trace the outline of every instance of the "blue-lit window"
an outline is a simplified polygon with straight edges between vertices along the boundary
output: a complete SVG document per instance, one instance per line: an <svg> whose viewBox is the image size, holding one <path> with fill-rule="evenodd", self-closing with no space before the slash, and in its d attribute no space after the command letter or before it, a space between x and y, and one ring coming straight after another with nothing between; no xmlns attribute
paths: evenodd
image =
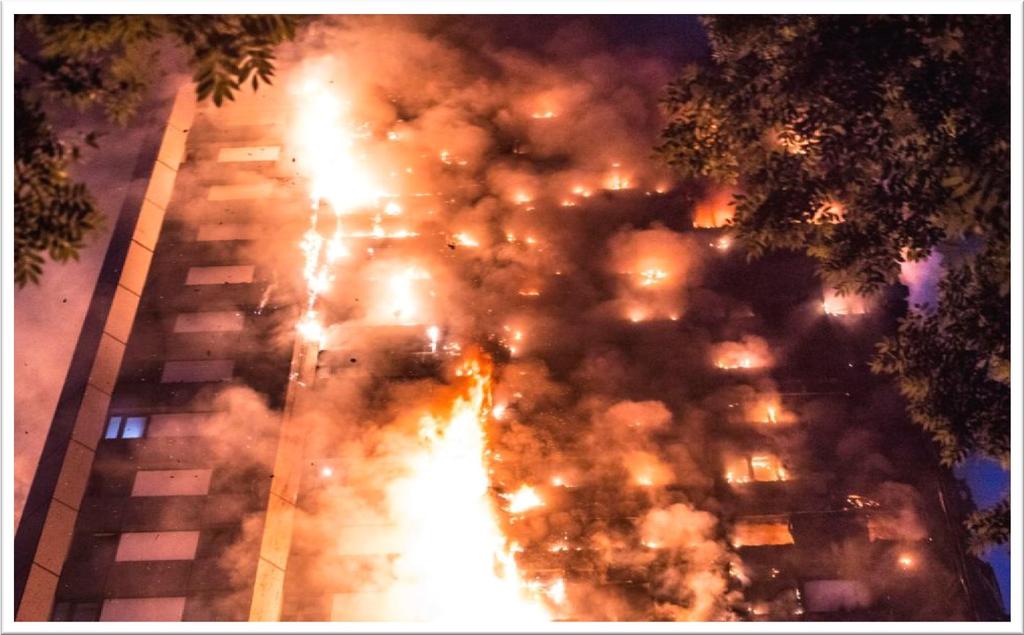
<svg viewBox="0 0 1024 635"><path fill-rule="evenodd" d="M116 416L114 417L110 417L104 437L106 439L115 439L119 437L122 417Z"/></svg>
<svg viewBox="0 0 1024 635"><path fill-rule="evenodd" d="M138 439L144 437L148 417L144 416L113 416L109 418L107 427L104 436L105 439Z"/></svg>
<svg viewBox="0 0 1024 635"><path fill-rule="evenodd" d="M126 439L135 439L143 437L146 425L147 417L127 417L125 421L123 429L121 433L121 438Z"/></svg>

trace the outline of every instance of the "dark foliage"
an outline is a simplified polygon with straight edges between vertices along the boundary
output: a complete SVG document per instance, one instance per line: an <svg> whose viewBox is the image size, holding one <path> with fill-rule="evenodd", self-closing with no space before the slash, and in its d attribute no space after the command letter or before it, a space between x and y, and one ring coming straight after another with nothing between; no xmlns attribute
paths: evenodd
<svg viewBox="0 0 1024 635"><path fill-rule="evenodd" d="M76 258L87 234L101 222L102 216L83 184L69 176L69 169L79 155L80 145L62 138L47 121L47 109L69 106L81 110L100 109L110 121L126 124L144 99L161 51L172 45L184 49L193 72L199 100L210 98L219 106L248 84L254 91L262 84L269 84L274 73L274 46L293 37L300 19L291 16L213 15L188 16L132 15L45 15L17 17L15 47L15 280L19 286L40 280L45 254L58 263ZM97 136L91 132L81 141L95 147Z"/></svg>
<svg viewBox="0 0 1024 635"><path fill-rule="evenodd" d="M943 462L949 466L976 452L1009 462L1009 106L1009 19L1004 16L831 16L724 16L705 20L713 55L707 63L689 67L668 88L665 103L668 119L658 152L684 174L735 186L733 233L754 258L771 249L799 249L817 260L822 279L840 291L870 294L899 281L901 262L922 260L941 245L965 254L947 263L935 306L911 307L896 332L879 344L873 370L893 375L907 400L911 419L933 435ZM1004 541L1008 532L1008 504L978 515L969 523L978 544Z"/></svg>

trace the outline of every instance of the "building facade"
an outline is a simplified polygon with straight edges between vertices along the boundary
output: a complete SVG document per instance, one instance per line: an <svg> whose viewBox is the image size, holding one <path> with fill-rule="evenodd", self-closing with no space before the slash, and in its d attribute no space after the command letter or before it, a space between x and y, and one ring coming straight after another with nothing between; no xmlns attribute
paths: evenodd
<svg viewBox="0 0 1024 635"><path fill-rule="evenodd" d="M296 306L278 303L287 284L259 254L265 242L294 234L268 221L291 209L298 220L308 216L309 198L288 156L288 108L266 91L227 108L196 107L189 85L179 94L158 148L141 169L149 178L121 216L16 539L16 598L18 620L160 620L167 621L388 619L389 615L363 611L361 591L311 581L317 559L304 509L342 457L324 456L312 430L291 415L324 384L359 362L344 343L370 337L389 341L375 372L395 382L439 377L448 354L417 320L310 343L295 336ZM745 360L710 363L692 391L715 417L703 461L715 467L710 496L725 539L740 557L729 573L735 614L742 619L813 620L1003 619L990 571L961 551L958 519L970 505L962 487L937 466L926 442L902 429L885 454L866 453L848 428L883 437L903 421L902 406L867 369L870 351L891 312L883 303L866 309L823 295L804 259L781 255L752 265L727 249L721 230L686 228L707 244L706 289L731 296L735 310L713 297L695 299L684 320L640 322L610 318L602 337L636 347L657 346L664 329L694 329L721 343L755 336L794 343L780 365ZM637 607L658 604L658 591L645 568L599 565L587 549L537 542L516 555L528 580L613 587ZM625 513L608 514L607 490L558 482L545 486L546 513L573 515L581 526L629 524L637 519ZM387 527L341 518L337 531L348 548L335 554L341 563L388 557L402 546L388 541ZM399 250L437 237L425 234L386 244L390 230L370 216L353 220L355 250ZM556 438L560 457L579 457L578 470L589 468L573 437ZM544 302L573 302L573 294L551 276ZM610 193L603 204L643 205L642 193ZM665 501L690 501L688 489L656 484ZM764 404L750 386L772 381L779 399ZM491 352L499 365L509 359L509 345L492 343ZM408 209L429 204L423 197L395 200ZM805 309L800 337L786 332ZM246 402L245 408L226 408L231 398ZM513 145L507 158L527 161ZM513 302L534 303L528 290Z"/></svg>

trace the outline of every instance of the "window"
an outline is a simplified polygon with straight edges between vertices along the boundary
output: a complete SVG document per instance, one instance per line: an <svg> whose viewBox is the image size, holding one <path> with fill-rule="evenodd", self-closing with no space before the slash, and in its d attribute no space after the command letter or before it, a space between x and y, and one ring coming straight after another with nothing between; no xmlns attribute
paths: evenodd
<svg viewBox="0 0 1024 635"><path fill-rule="evenodd" d="M182 621L186 597L155 597L151 598L109 599L104 601L99 621Z"/></svg>
<svg viewBox="0 0 1024 635"><path fill-rule="evenodd" d="M199 531L166 531L164 532L131 532L121 534L115 558L116 562L135 561L184 560L192 560L195 556L199 535Z"/></svg>
<svg viewBox="0 0 1024 635"><path fill-rule="evenodd" d="M213 413L170 413L166 414L157 414L150 417L148 428L148 434L149 438L164 437L193 437L202 436L208 433L206 425Z"/></svg>
<svg viewBox="0 0 1024 635"><path fill-rule="evenodd" d="M204 495L208 493L210 485L212 470L208 469L186 469L184 470L142 470L137 472L133 485L132 496L189 496Z"/></svg>
<svg viewBox="0 0 1024 635"><path fill-rule="evenodd" d="M784 545L793 544L794 540L789 528L788 518L784 516L763 516L742 518L737 521L734 528L732 542L735 547L773 545Z"/></svg>
<svg viewBox="0 0 1024 635"><path fill-rule="evenodd" d="M217 162L246 162L277 161L280 153L280 147L276 146L256 146L252 147L225 147L220 149L217 158Z"/></svg>
<svg viewBox="0 0 1024 635"><path fill-rule="evenodd" d="M254 265L229 265L225 266L192 267L187 271L186 285L244 284L253 282L255 269Z"/></svg>
<svg viewBox="0 0 1024 635"><path fill-rule="evenodd" d="M870 589L862 582L858 580L840 579L823 579L810 581L804 584L804 594L806 609L811 612L833 612L854 610L868 608L872 602Z"/></svg>
<svg viewBox="0 0 1024 635"><path fill-rule="evenodd" d="M258 237L259 232L257 227L251 224L229 223L218 223L214 224L203 224L198 227L196 241L219 241L252 240Z"/></svg>
<svg viewBox="0 0 1024 635"><path fill-rule="evenodd" d="M211 186L208 192L208 200L213 201L240 200L253 199L265 199L270 197L273 193L273 184L269 181L249 184L223 185Z"/></svg>
<svg viewBox="0 0 1024 635"><path fill-rule="evenodd" d="M244 326L244 315L238 311L221 311L219 312L207 312L185 313L178 314L174 326L174 332L179 333L210 332L229 332L242 330Z"/></svg>
<svg viewBox="0 0 1024 635"><path fill-rule="evenodd" d="M776 456L772 454L758 454L750 457L751 472L755 481L763 482L778 481L783 481L787 480L787 473L780 459Z"/></svg>
<svg viewBox="0 0 1024 635"><path fill-rule="evenodd" d="M201 361L170 361L165 363L161 379L161 383L184 383L226 381L232 379L234 362L230 360L205 360Z"/></svg>
<svg viewBox="0 0 1024 635"><path fill-rule="evenodd" d="M95 621L99 618L100 612L100 602L55 602L51 617L51 621L59 622L72 621Z"/></svg>
<svg viewBox="0 0 1024 635"><path fill-rule="evenodd" d="M119 438L122 418L120 417L110 417L104 437L106 439L114 439Z"/></svg>
<svg viewBox="0 0 1024 635"><path fill-rule="evenodd" d="M121 438L126 439L133 439L140 438L144 435L146 424L146 417L140 416L135 416L133 417L127 417L122 431Z"/></svg>
<svg viewBox="0 0 1024 635"><path fill-rule="evenodd" d="M760 453L749 456L739 455L726 456L724 462L725 473L724 475L726 482L733 484L743 484L753 481L764 482L785 481L790 478L787 470L778 456L770 453Z"/></svg>
<svg viewBox="0 0 1024 635"><path fill-rule="evenodd" d="M368 524L364 525L339 525L335 530L337 549L337 554L345 556L362 556L399 553L403 550L402 536L398 526L387 524Z"/></svg>
<svg viewBox="0 0 1024 635"><path fill-rule="evenodd" d="M117 416L113 416L109 418L108 423L104 437L106 439L136 439L144 437L147 421L147 416L131 416L127 417Z"/></svg>

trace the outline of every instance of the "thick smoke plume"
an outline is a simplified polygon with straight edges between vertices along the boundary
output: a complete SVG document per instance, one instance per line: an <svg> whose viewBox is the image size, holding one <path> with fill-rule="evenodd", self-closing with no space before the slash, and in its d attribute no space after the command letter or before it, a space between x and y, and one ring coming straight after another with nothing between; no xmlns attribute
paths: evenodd
<svg viewBox="0 0 1024 635"><path fill-rule="evenodd" d="M273 228L247 254L273 281L267 305L279 319L268 340L285 348L296 333L322 346L318 379L305 384L286 425L304 431L305 472L292 541L284 603L318 602L315 614L484 622L503 610L527 619L638 620L720 620L733 618L746 580L743 563L729 544L716 488L726 477L722 458L739 454L755 480L804 477L816 469L797 423L803 415L767 377L780 347L750 332L758 319L750 307L702 284L730 247L726 237L693 233L693 227L719 227L728 220L728 190L704 194L674 180L650 155L659 126L657 99L674 70L668 61L636 48L610 51L585 22L573 21L534 47L503 46L487 22L472 28L441 18L357 17L320 21L282 55L279 86L251 101L275 104L288 132L274 191L304 204L283 203L265 223ZM247 572L259 528L254 522L222 563L233 571ZM771 425L775 446L751 450L726 432ZM248 405L237 399L222 405L235 417ZM912 509L908 497L889 492L897 508ZM859 458L871 452L851 441L847 450ZM898 521L910 531L909 514Z"/></svg>

